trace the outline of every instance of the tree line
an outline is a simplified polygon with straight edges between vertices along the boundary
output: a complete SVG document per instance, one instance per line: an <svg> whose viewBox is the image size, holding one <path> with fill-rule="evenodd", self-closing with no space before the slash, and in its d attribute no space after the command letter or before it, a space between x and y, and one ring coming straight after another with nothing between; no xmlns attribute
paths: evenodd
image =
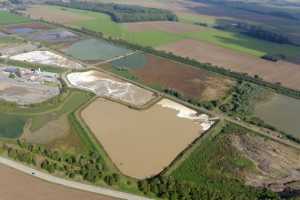
<svg viewBox="0 0 300 200"><path fill-rule="evenodd" d="M240 22L238 23L237 23L236 27L240 32L242 34L259 39L268 41L281 44L293 44L289 39L289 38L282 34L267 30L260 26L252 25L246 23L242 23Z"/></svg>
<svg viewBox="0 0 300 200"><path fill-rule="evenodd" d="M140 6L132 5L128 5L109 3L99 3L73 0L69 2L61 1L47 1L46 3L50 5L54 5L78 9L104 13L110 16L113 21L118 22L128 22L149 21L178 21L177 16L172 12L168 10L155 8L149 8Z"/></svg>

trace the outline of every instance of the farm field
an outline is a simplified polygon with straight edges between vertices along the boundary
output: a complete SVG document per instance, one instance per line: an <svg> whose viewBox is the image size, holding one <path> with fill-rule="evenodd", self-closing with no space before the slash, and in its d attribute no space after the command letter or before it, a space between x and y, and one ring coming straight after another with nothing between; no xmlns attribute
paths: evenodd
<svg viewBox="0 0 300 200"><path fill-rule="evenodd" d="M170 88L175 90L186 97L204 101L216 100L224 97L234 84L234 81L208 72L204 70L192 68L183 64L178 63L148 54L139 53L141 54L131 55L121 59L112 61L113 72L130 77L128 73L140 82L157 89L161 89ZM124 68L129 72L122 70Z"/></svg>
<svg viewBox="0 0 300 200"><path fill-rule="evenodd" d="M81 191L68 188L58 185L50 183L28 175L24 174L23 173L2 165L0 165L0 176L2 177L0 183L1 190L0 191L1 200L8 200L17 199L22 197L22 200L32 200L36 199L51 200L55 199L76 200L83 200L81 199L90 200L119 200L117 199ZM34 187L34 193L32 190Z"/></svg>
<svg viewBox="0 0 300 200"><path fill-rule="evenodd" d="M256 115L267 123L297 138L300 138L300 126L298 122L298 117L300 113L300 100L277 94L273 94L271 98L267 98L267 100L261 102L256 105L255 109L255 113Z"/></svg>
<svg viewBox="0 0 300 200"><path fill-rule="evenodd" d="M30 19L23 17L10 13L6 11L0 11L0 26L5 25L21 23L30 22Z"/></svg>
<svg viewBox="0 0 300 200"><path fill-rule="evenodd" d="M116 101L120 101L127 104L135 106L142 106L146 104L156 97L155 96L154 93L139 87L127 82L125 82L114 77L98 71L88 71L84 72L76 72L68 74L67 77L68 80L72 86L77 88L86 90L94 93L100 97L105 97Z"/></svg>
<svg viewBox="0 0 300 200"><path fill-rule="evenodd" d="M283 85L290 88L298 90L300 89L300 82L298 77L300 76L299 65L294 64L283 61L274 62L268 61L249 55L241 53L231 51L225 48L220 47L204 42L196 42L193 40L182 40L182 41L175 43L159 48L160 50L164 50L168 52L172 52L175 54L192 58L205 63L210 63L215 65L224 67L231 70L243 73L247 73L252 76L257 75L267 81L274 83L280 82Z"/></svg>
<svg viewBox="0 0 300 200"><path fill-rule="evenodd" d="M263 137L251 131L233 124L229 124L220 129L195 145L193 151L189 154L171 170L168 174L179 180L191 181L204 187L213 188L217 188L224 193L224 198L232 193L239 193L242 199L252 199L253 192L253 188L247 188L244 184L255 186L265 186L275 191L282 191L293 182L297 183L300 179L300 175L296 168L300 165L299 158L299 150L292 148Z"/></svg>
<svg viewBox="0 0 300 200"><path fill-rule="evenodd" d="M57 7L58 6L36 6L27 10L26 12L36 18L44 17L46 18L50 16L47 13L55 15L57 12L66 17L75 15L78 18L82 17L82 20L76 20L65 23L62 21L56 21L58 23L62 23L66 25L79 28L83 27L90 30L103 33L107 36L124 39L130 42L136 43L144 46L161 47L164 45L172 44L185 39L190 39L202 42L208 42L219 47L223 47L233 52L239 52L255 56L260 57L266 54L285 54L287 60L294 61L298 60L300 56L299 52L300 48L289 45L282 45L261 40L256 39L239 34L215 29L207 27L203 27L191 24L185 20L194 20L196 14L196 20L202 16L194 13L188 13L184 12L183 17L186 17L180 22L151 22L119 24L112 21L109 16L99 13L95 13L88 11ZM46 19L50 21L55 21L55 16L54 19ZM39 12L44 9L46 12ZM90 18L85 18L90 15Z"/></svg>
<svg viewBox="0 0 300 200"><path fill-rule="evenodd" d="M212 123L206 115L196 116L196 112L177 103L165 99L148 109L140 111L129 108L123 105L102 99L97 99L82 111L81 115L83 119L90 128L115 164L123 174L141 179L155 175L169 165L176 156L198 137L203 133L204 129L208 129ZM114 125L118 122L118 126Z"/></svg>
<svg viewBox="0 0 300 200"><path fill-rule="evenodd" d="M59 23L69 26L77 28L84 28L95 31L99 32L103 32L105 35L125 39L131 42L136 43L147 46L155 46L160 45L171 42L176 41L181 38L178 35L160 31L152 30L154 31L134 32L130 32L124 24L120 24L113 22L109 16L101 13L97 13L93 12L67 8L63 8L55 6L38 5L30 8L25 12L35 19L43 18L48 21Z"/></svg>
<svg viewBox="0 0 300 200"><path fill-rule="evenodd" d="M97 39L88 39L84 40L81 40L62 50L63 51L68 55L80 60L90 62L98 62L107 60L112 59L112 58L122 56L131 53L131 51L127 49L122 47L116 46L113 44L103 40Z"/></svg>

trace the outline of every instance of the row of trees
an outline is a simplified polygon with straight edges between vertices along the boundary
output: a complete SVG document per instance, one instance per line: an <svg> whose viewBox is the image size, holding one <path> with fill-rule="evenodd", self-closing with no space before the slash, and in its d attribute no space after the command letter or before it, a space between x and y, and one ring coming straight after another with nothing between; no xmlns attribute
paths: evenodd
<svg viewBox="0 0 300 200"><path fill-rule="evenodd" d="M178 21L177 16L169 10L160 9L156 8L150 8L139 6L108 3L98 3L83 1L72 0L69 3L64 1L48 1L47 3L51 5L55 5L72 8L92 11L99 12L107 14L111 17L113 21L120 22L127 22L148 21L164 21L162 20L171 21Z"/></svg>
<svg viewBox="0 0 300 200"><path fill-rule="evenodd" d="M280 33L278 33L271 31L265 29L259 26L247 24L248 23L244 23L238 22L240 23L237 23L236 27L241 33L249 36L252 37L268 41L281 44L292 44L292 43L289 39L289 38Z"/></svg>
<svg viewBox="0 0 300 200"><path fill-rule="evenodd" d="M84 180L92 183L96 183L100 181L104 181L107 185L113 185L117 184L120 180L120 174L112 173L107 169L103 160L98 153L92 151L86 154L82 154L76 155L55 150L51 150L40 145L35 145L19 140L17 142L19 148L13 147L7 147L6 145L4 149L8 151L8 156L14 159L30 164L37 165L50 173L63 172L67 177L71 178L80 177ZM40 162L38 164L36 161L36 157L39 157Z"/></svg>
<svg viewBox="0 0 300 200"><path fill-rule="evenodd" d="M179 181L170 177L159 176L154 178L140 181L138 183L139 190L146 194L154 194L160 198L174 200L234 200L232 199L239 200L250 200L248 194L234 195L236 194L224 194L224 192L219 191L214 188L204 186L198 186L190 182ZM279 200L280 198L274 193L268 190L264 189L259 189L251 192L254 192L257 200Z"/></svg>

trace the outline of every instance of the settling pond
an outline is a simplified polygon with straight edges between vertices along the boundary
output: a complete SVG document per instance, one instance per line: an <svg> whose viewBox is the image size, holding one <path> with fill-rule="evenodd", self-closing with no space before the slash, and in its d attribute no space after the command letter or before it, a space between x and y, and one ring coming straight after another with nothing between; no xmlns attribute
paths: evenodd
<svg viewBox="0 0 300 200"><path fill-rule="evenodd" d="M281 95L275 94L270 100L257 104L255 109L255 113L256 115L267 123L279 129L300 139L300 122L299 118L300 114L300 100Z"/></svg>
<svg viewBox="0 0 300 200"><path fill-rule="evenodd" d="M204 132L202 125L205 124L210 126L209 123L205 122L200 119L196 121L188 117L194 115L195 111L174 102L164 99L147 110L140 111L132 109L120 104L102 99L98 99L84 109L81 114L84 120L101 143L108 154L122 173L132 177L141 178L149 177L157 174L171 163L173 159L198 137Z"/></svg>
<svg viewBox="0 0 300 200"><path fill-rule="evenodd" d="M69 47L65 49L64 50L65 53L77 59L85 61L101 61L110 59L124 55L125 55L131 52L131 51L127 49L122 47L116 46L113 44L103 40L97 39L87 39L75 43Z"/></svg>
<svg viewBox="0 0 300 200"><path fill-rule="evenodd" d="M21 116L5 114L6 113L1 113L0 118L0 137L3 138L7 138L12 139L20 137L22 135L24 126L25 126L26 120L26 118Z"/></svg>

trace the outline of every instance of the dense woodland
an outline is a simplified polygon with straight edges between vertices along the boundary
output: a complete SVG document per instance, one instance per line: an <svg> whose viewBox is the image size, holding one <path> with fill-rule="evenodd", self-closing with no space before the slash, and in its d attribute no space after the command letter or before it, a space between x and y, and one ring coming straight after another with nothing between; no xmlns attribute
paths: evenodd
<svg viewBox="0 0 300 200"><path fill-rule="evenodd" d="M245 23L237 23L236 27L241 33L255 38L264 40L281 44L289 44L293 43L289 40L289 38L279 33L276 33L265 29L259 26L252 25Z"/></svg>
<svg viewBox="0 0 300 200"><path fill-rule="evenodd" d="M75 0L68 3L61 1L48 1L47 3L51 5L55 5L67 7L72 8L92 11L99 12L107 14L111 17L113 21L118 22L127 22L150 21L177 21L177 16L170 11L161 9L153 8L148 8L140 6L130 5L117 4L109 3L104 3L84 2Z"/></svg>

